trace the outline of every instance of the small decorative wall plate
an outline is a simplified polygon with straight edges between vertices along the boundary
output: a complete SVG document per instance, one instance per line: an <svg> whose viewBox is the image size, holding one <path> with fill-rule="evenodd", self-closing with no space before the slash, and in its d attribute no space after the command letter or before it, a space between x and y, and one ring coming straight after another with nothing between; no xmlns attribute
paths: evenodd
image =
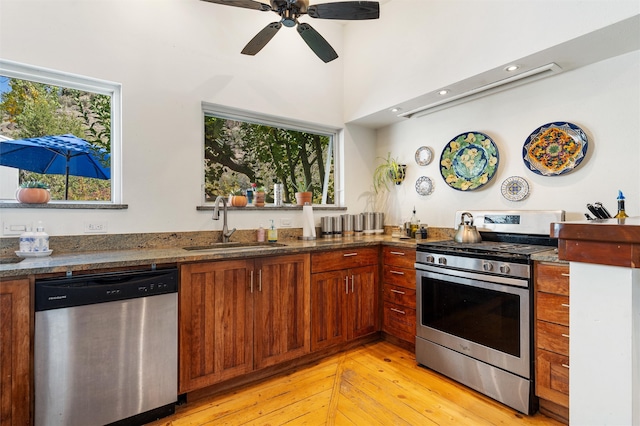
<svg viewBox="0 0 640 426"><path fill-rule="evenodd" d="M504 180L501 186L501 192L504 198L510 201L520 201L524 199L528 196L529 192L529 187L528 183L524 178L517 176L513 176Z"/></svg>
<svg viewBox="0 0 640 426"><path fill-rule="evenodd" d="M497 147L490 137L485 134L477 132L467 132L457 136L446 145L441 155L440 164L440 171L443 178L448 185L456 190L465 191L475 190L487 184L495 175L498 167L499 155Z"/></svg>
<svg viewBox="0 0 640 426"><path fill-rule="evenodd" d="M421 166L425 166L429 164L432 160L433 154L433 152L431 148L426 146L419 147L415 154L415 160L417 164Z"/></svg>
<svg viewBox="0 0 640 426"><path fill-rule="evenodd" d="M563 122L554 122L543 125L532 132L525 142L522 153L525 164L532 172L545 176L556 176L568 173L576 169L587 154L588 142L585 132L579 127L571 123Z"/></svg>
<svg viewBox="0 0 640 426"><path fill-rule="evenodd" d="M416 192L420 195L425 196L430 195L433 191L433 184L432 180L428 177L423 176L419 178L418 178L415 185Z"/></svg>

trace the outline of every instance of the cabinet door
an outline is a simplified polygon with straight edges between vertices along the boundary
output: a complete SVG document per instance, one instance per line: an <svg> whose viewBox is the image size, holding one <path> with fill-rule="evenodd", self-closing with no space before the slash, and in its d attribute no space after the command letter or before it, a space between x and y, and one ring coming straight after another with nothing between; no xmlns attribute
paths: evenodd
<svg viewBox="0 0 640 426"><path fill-rule="evenodd" d="M182 393L201 388L251 371L253 367L253 325L251 284L250 279L253 268L253 261L239 260L182 265L181 270L179 324L180 383L178 390Z"/></svg>
<svg viewBox="0 0 640 426"><path fill-rule="evenodd" d="M379 328L378 301L377 266L366 266L348 270L349 287L350 295L349 293L348 338L352 339L376 332Z"/></svg>
<svg viewBox="0 0 640 426"><path fill-rule="evenodd" d="M346 297L349 290L349 283L343 270L311 274L311 347L313 351L325 348L343 342L347 340L346 318L347 314L346 303Z"/></svg>
<svg viewBox="0 0 640 426"><path fill-rule="evenodd" d="M536 395L543 398L565 407L569 407L569 357L550 352L542 349L536 349Z"/></svg>
<svg viewBox="0 0 640 426"><path fill-rule="evenodd" d="M0 282L0 344L0 425L30 425L31 388L30 369L31 342L30 335L31 326L30 303L30 282L27 278Z"/></svg>
<svg viewBox="0 0 640 426"><path fill-rule="evenodd" d="M261 368L299 357L310 352L310 298L309 255L304 253L299 255L274 257L256 260L254 276L257 274L257 284L254 288L254 358L255 368Z"/></svg>

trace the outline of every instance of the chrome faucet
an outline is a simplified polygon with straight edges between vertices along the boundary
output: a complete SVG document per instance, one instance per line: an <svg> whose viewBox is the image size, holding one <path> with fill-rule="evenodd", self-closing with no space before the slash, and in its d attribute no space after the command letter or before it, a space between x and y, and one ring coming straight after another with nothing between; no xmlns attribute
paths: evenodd
<svg viewBox="0 0 640 426"><path fill-rule="evenodd" d="M219 220L219 204L221 200L223 204L223 218L222 239L223 243L229 242L230 237L236 230L236 228L232 228L229 232L227 224L227 202L226 197L218 196L215 201L215 205L212 220Z"/></svg>

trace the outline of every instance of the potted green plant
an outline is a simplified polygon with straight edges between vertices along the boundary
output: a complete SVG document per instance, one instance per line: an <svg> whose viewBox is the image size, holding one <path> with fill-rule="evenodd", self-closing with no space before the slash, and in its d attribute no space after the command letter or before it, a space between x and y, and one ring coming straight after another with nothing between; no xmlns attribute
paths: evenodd
<svg viewBox="0 0 640 426"><path fill-rule="evenodd" d="M22 183L16 192L16 198L20 203L37 204L41 204L48 203L51 198L48 185L42 182L36 181L29 181Z"/></svg>
<svg viewBox="0 0 640 426"><path fill-rule="evenodd" d="M265 204L265 187L263 186L257 186L255 189L254 193L255 199L254 203L256 207L263 207Z"/></svg>
<svg viewBox="0 0 640 426"><path fill-rule="evenodd" d="M295 186L297 190L295 194L296 201L297 205L303 206L308 203L310 206L312 203L313 194L310 190L311 186L305 179L296 183Z"/></svg>
<svg viewBox="0 0 640 426"><path fill-rule="evenodd" d="M399 163L396 158L392 158L389 151L386 159L379 158L384 161L375 169L373 177L374 190L377 193L384 189L389 190L389 184L399 185L404 180L406 173L406 165Z"/></svg>

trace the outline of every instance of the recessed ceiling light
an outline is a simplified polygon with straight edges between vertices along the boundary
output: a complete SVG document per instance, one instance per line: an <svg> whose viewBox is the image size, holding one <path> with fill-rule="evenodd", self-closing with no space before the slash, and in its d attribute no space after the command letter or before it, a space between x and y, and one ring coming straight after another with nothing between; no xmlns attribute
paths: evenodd
<svg viewBox="0 0 640 426"><path fill-rule="evenodd" d="M511 65L506 67L505 66L505 70L509 72L512 72L520 68L518 65Z"/></svg>
<svg viewBox="0 0 640 426"><path fill-rule="evenodd" d="M397 112L401 111L401 108L395 107L393 108L391 108L390 111L394 113L398 113Z"/></svg>
<svg viewBox="0 0 640 426"><path fill-rule="evenodd" d="M444 95L449 93L449 90L448 89L445 89L441 90L437 93L440 95Z"/></svg>

